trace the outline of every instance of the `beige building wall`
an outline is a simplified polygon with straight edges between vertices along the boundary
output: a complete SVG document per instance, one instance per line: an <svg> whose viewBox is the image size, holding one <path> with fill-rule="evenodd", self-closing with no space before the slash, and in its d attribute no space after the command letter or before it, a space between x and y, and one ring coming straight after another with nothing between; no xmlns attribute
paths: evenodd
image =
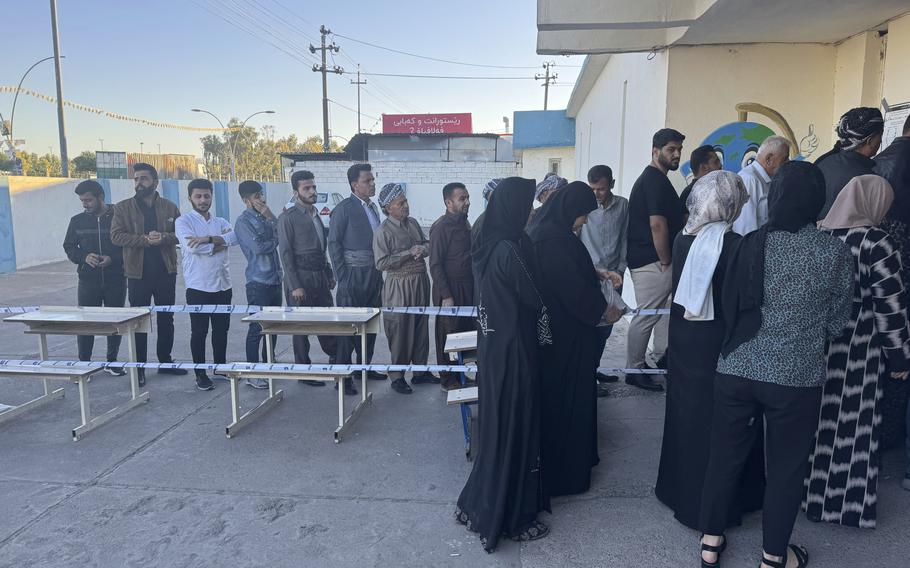
<svg viewBox="0 0 910 568"><path fill-rule="evenodd" d="M858 106L880 107L882 91L885 38L876 31L862 33L847 39L836 47L833 124L837 122L840 116L851 108Z"/></svg>
<svg viewBox="0 0 910 568"><path fill-rule="evenodd" d="M888 29L882 93L883 97L888 101L889 105L893 105L910 101L910 13L888 23Z"/></svg>
<svg viewBox="0 0 910 568"><path fill-rule="evenodd" d="M519 166L519 176L534 179L538 181L542 180L550 170L550 162L557 159L559 163L558 175L572 181L576 179L575 147L571 146L528 148L521 150L521 156Z"/></svg>

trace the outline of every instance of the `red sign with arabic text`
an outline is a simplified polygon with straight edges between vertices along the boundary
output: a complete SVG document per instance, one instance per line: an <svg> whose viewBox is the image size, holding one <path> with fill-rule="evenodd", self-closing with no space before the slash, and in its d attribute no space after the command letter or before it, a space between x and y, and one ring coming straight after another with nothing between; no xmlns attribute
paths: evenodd
<svg viewBox="0 0 910 568"><path fill-rule="evenodd" d="M455 113L451 114L382 114L383 134L395 133L408 134L472 134L472 117L471 113Z"/></svg>

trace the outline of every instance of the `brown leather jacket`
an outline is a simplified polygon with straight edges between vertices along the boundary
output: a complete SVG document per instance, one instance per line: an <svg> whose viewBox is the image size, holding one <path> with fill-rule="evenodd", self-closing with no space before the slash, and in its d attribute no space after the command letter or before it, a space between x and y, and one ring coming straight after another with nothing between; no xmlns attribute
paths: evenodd
<svg viewBox="0 0 910 568"><path fill-rule="evenodd" d="M124 276L134 279L142 279L143 264L145 249L150 246L147 241L144 226L144 216L134 196L119 202L114 207L111 228L111 240L113 244L122 247ZM175 219L181 215L176 204L160 196L155 192L154 206L157 218L157 231L163 234L160 248L164 263L169 273L175 274L177 270L176 246L178 242L175 232Z"/></svg>

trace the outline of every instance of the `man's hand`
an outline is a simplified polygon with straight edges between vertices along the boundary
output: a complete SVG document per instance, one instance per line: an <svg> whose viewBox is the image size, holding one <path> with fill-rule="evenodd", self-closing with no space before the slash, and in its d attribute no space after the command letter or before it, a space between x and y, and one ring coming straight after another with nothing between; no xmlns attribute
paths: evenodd
<svg viewBox="0 0 910 568"><path fill-rule="evenodd" d="M162 240L162 236L160 232L156 231L150 231L146 237L148 244L152 246L157 246L161 244Z"/></svg>
<svg viewBox="0 0 910 568"><path fill-rule="evenodd" d="M891 372L891 377L892 379L901 380L906 380L908 376L908 371L904 371L900 372Z"/></svg>
<svg viewBox="0 0 910 568"><path fill-rule="evenodd" d="M291 291L291 295L294 300L299 304L305 300L305 290L302 288L297 288Z"/></svg>
<svg viewBox="0 0 910 568"><path fill-rule="evenodd" d="M105 268L111 265L113 261L111 257L106 255L102 255L104 256L100 256L101 260L98 266L101 268Z"/></svg>
<svg viewBox="0 0 910 568"><path fill-rule="evenodd" d="M219 252L227 250L228 247L224 245L214 245L213 249L212 254L219 253Z"/></svg>
<svg viewBox="0 0 910 568"><path fill-rule="evenodd" d="M209 237L187 237L187 245L192 248L198 247L198 246L209 243Z"/></svg>
<svg viewBox="0 0 910 568"><path fill-rule="evenodd" d="M409 250L412 257L416 260L418 260L422 258L424 254L424 250L422 246L418 245L413 245Z"/></svg>
<svg viewBox="0 0 910 568"><path fill-rule="evenodd" d="M448 297L450 298L444 298L442 301L441 305L444 307L451 307L455 305L455 302L453 297Z"/></svg>
<svg viewBox="0 0 910 568"><path fill-rule="evenodd" d="M254 209L259 213L268 219L271 219L275 217L265 202L260 200L252 200L251 203Z"/></svg>
<svg viewBox="0 0 910 568"><path fill-rule="evenodd" d="M616 272L603 269L597 269L598 278L601 280L610 280L615 290L621 287L623 283L623 276Z"/></svg>
<svg viewBox="0 0 910 568"><path fill-rule="evenodd" d="M669 269L671 267L671 263L665 263L661 261L659 263L659 269L662 273Z"/></svg>
<svg viewBox="0 0 910 568"><path fill-rule="evenodd" d="M622 316L622 312L617 306L613 305L609 305L605 311L603 316L603 320L607 323L612 324L618 321Z"/></svg>
<svg viewBox="0 0 910 568"><path fill-rule="evenodd" d="M103 257L95 253L89 253L85 256L84 263L93 268L98 268L100 265Z"/></svg>

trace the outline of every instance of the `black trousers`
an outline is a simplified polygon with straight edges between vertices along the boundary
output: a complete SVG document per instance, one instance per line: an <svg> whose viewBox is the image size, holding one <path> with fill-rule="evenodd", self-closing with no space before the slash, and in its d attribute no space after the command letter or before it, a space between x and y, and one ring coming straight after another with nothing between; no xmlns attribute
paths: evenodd
<svg viewBox="0 0 910 568"><path fill-rule="evenodd" d="M293 298L289 289L285 286L285 296L288 307L331 307L333 303L331 292L328 288L305 288L305 298L299 302ZM308 335L292 335L292 342L295 364L311 364L310 351L310 340ZM329 358L329 364L335 364L338 345L340 338L333 336L317 336L318 343L323 351ZM372 335L374 343L376 335Z"/></svg>
<svg viewBox="0 0 910 568"><path fill-rule="evenodd" d="M130 306L151 306L154 298L154 305L174 305L176 298L176 274L164 273L147 274L141 279L128 279L128 293ZM157 355L159 362L172 362L171 354L173 346L174 334L173 313L157 313ZM136 333L137 357L138 362L147 362L147 333Z"/></svg>
<svg viewBox="0 0 910 568"><path fill-rule="evenodd" d="M77 306L83 306L124 307L126 295L126 280L122 275L106 275L105 281L80 278L78 282L77 295ZM80 361L89 361L92 357L94 342L94 336L90 335L77 335L78 357ZM107 361L116 361L123 336L110 334L107 338Z"/></svg>
<svg viewBox="0 0 910 568"><path fill-rule="evenodd" d="M763 509L763 548L768 555L785 556L796 517L800 508L804 490L804 481L808 473L808 457L813 448L822 396L822 387L810 388L790 387L718 373L715 383L714 410L711 438L711 452L704 482L700 520L704 534L723 535L731 504L740 482L742 472L758 429L748 426L755 416L763 412L765 419L765 445L767 478Z"/></svg>
<svg viewBox="0 0 910 568"><path fill-rule="evenodd" d="M218 364L226 363L227 336L230 325L230 314L216 314L190 313L191 333L190 344L193 362L197 364L205 364L205 344L208 333L209 326L211 322L212 335L213 363ZM208 292L186 288L186 301L188 305L230 305L232 301L232 289L216 292ZM206 375L205 371L197 370L195 375Z"/></svg>

